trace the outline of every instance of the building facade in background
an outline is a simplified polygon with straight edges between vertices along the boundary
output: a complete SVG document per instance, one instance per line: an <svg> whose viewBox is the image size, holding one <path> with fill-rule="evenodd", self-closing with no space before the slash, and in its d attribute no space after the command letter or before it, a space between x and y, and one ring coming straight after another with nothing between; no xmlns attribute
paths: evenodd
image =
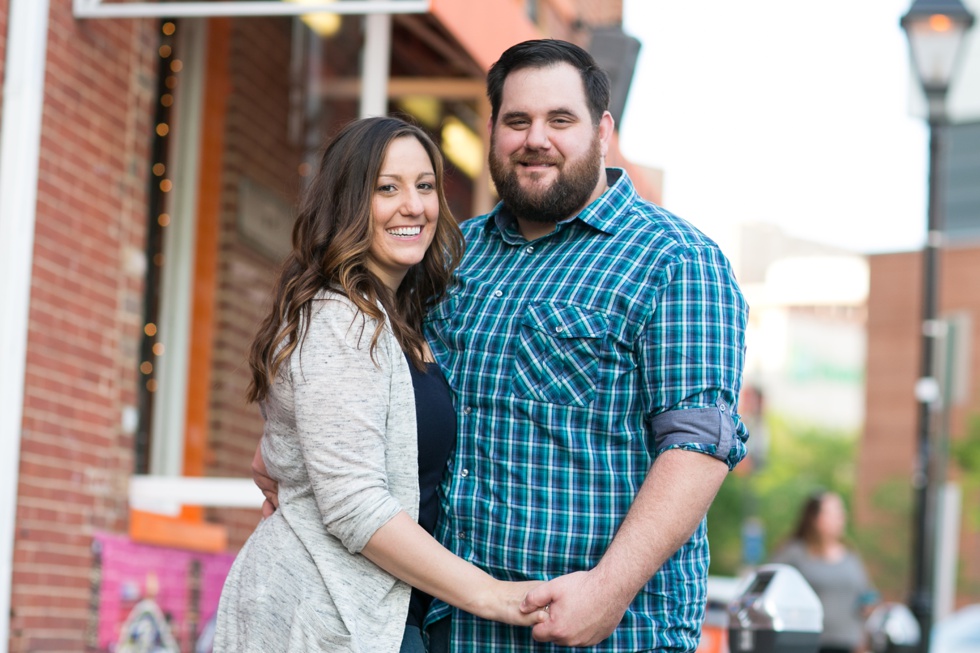
<svg viewBox="0 0 980 653"><path fill-rule="evenodd" d="M15 34L26 14L48 0L0 0L0 68L5 119L14 116L23 91L6 65L23 54L44 65L36 163L0 171L6 184L36 177L37 196L29 211L0 216L5 229L29 236L29 256L21 282L27 300L19 323L12 296L1 297L4 328L16 346L1 356L24 361L24 374L10 381L19 401L5 410L19 417L1 436L12 457L2 475L12 479L9 520L0 525L0 548L11 560L0 580L0 651L109 651L154 632L160 647L188 651L207 639L209 624L229 561L259 520L256 497L235 497L236 484L195 487L186 478L246 479L262 426L258 410L243 401L248 378L245 351L264 311L278 262L288 249L293 210L324 139L362 112L368 83L382 73L383 110L410 115L434 135L447 154L449 204L460 219L487 211L494 201L485 167L489 107L484 96L484 72L504 48L523 39L550 36L592 47L621 41L621 3L595 0L432 0L425 11L391 15L386 22L359 15L332 16L319 23L288 17L76 17L70 0L51 0L43 39L18 44ZM642 196L660 201L659 176L631 165L613 148L609 164L627 166ZM0 123L7 145L29 126ZM5 261L23 254L9 243L0 246ZM155 491L158 477L186 479ZM610 71L628 80L629 69Z"/></svg>
<svg viewBox="0 0 980 653"><path fill-rule="evenodd" d="M793 237L768 224L746 224L739 227L732 257L741 288L751 306L743 386L758 395L768 416L781 418L799 427L820 429L856 437L864 423L864 373L868 274L866 256ZM763 445L756 440L753 449Z"/></svg>
<svg viewBox="0 0 980 653"><path fill-rule="evenodd" d="M867 564L889 600L907 601L911 578L913 493L911 483L916 463L918 419L914 387L920 373L922 294L922 255L918 252L870 255L869 259L868 348L866 395L866 423L859 451L855 519L876 536L865 543ZM940 316L946 323L946 336L938 339L936 358L943 399L941 417L933 427L932 451L935 465L931 474L940 492L935 517L937 546L935 565L935 619L940 619L960 607L980 600L980 468L965 466L955 451L971 442L975 462L980 443L980 239L951 236L940 256ZM972 217L976 227L980 227L980 213ZM962 222L957 229L970 230Z"/></svg>

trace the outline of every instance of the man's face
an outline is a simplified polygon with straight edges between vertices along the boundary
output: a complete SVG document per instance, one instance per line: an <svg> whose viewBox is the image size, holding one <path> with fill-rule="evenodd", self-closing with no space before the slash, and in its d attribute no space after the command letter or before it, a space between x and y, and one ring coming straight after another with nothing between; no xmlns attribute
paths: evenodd
<svg viewBox="0 0 980 653"><path fill-rule="evenodd" d="M501 199L517 217L534 222L556 222L575 215L603 191L604 185L599 182L613 120L605 113L598 129L592 123L580 75L572 65L563 63L545 68L526 68L511 73L504 82L501 104L496 123L491 130L490 172Z"/></svg>

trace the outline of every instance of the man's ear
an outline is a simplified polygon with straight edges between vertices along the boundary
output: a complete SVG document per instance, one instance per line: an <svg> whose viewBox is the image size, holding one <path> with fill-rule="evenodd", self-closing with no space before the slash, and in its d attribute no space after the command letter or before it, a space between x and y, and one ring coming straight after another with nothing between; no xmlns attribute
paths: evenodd
<svg viewBox="0 0 980 653"><path fill-rule="evenodd" d="M610 141L614 132L615 127L615 123L614 119L609 111L605 111L600 119L598 127L598 133L601 145L601 152L603 157L607 156Z"/></svg>

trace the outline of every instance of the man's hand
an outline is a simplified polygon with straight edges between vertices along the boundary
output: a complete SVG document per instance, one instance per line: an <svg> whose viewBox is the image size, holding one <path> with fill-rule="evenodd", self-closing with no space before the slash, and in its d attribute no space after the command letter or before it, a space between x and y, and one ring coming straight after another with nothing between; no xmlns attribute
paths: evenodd
<svg viewBox="0 0 980 653"><path fill-rule="evenodd" d="M549 619L533 627L532 634L535 641L552 642L565 646L583 647L595 645L608 637L620 623L632 597L617 596L618 592L599 578L599 572L594 570L587 572L576 572L558 577L529 591L520 609L526 613L541 609L548 609Z"/></svg>
<svg viewBox="0 0 980 653"><path fill-rule="evenodd" d="M596 566L588 572L577 572L556 578L528 592L521 610L529 611L549 605L550 620L533 627L533 635L536 640L553 642L568 646L589 646L606 639L621 621L624 613L638 593L661 566L695 531L728 472L727 464L702 453L674 449L664 452L656 459L615 537Z"/></svg>
<svg viewBox="0 0 980 653"><path fill-rule="evenodd" d="M251 465L253 480L260 489L265 497L265 500L262 506L262 511L263 517L268 517L272 515L278 507L278 482L268 475L268 471L261 453L261 443L256 449Z"/></svg>

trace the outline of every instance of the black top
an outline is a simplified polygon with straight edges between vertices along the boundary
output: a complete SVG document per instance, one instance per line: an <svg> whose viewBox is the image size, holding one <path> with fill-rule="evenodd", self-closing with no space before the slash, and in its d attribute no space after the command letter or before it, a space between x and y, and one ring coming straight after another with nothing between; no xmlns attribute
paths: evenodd
<svg viewBox="0 0 980 653"><path fill-rule="evenodd" d="M425 374L409 362L413 383L417 418L419 481L420 490L419 523L428 533L433 533L440 511L438 489L456 441L456 415L447 381L436 363L428 363ZM407 624L421 627L431 601L431 596L413 588L411 596Z"/></svg>

